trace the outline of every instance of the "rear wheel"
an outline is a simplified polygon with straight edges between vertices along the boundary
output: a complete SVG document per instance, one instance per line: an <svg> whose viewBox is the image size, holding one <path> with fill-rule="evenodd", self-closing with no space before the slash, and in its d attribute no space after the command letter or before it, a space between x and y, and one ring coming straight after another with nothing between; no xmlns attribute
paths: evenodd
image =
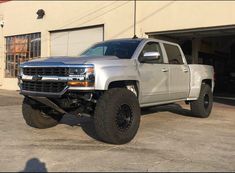
<svg viewBox="0 0 235 173"><path fill-rule="evenodd" d="M139 127L140 121L140 109L137 97L134 93L126 89L122 88L116 88L106 91L104 94L98 101L96 107L94 117L94 123L96 132L101 140L108 143L117 144L124 144L130 142L135 136Z"/></svg>
<svg viewBox="0 0 235 173"><path fill-rule="evenodd" d="M36 105L32 105L32 101L28 98L24 98L22 109L23 116L25 120L26 124L27 124L32 127L42 129L49 128L57 125L62 118L63 116L62 114L55 112L51 110L41 109L37 108Z"/></svg>
<svg viewBox="0 0 235 173"><path fill-rule="evenodd" d="M212 109L213 103L213 96L210 85L204 84L203 84L201 88L200 94L198 100L192 101L190 104L193 115L203 118L205 118L209 117L210 114Z"/></svg>

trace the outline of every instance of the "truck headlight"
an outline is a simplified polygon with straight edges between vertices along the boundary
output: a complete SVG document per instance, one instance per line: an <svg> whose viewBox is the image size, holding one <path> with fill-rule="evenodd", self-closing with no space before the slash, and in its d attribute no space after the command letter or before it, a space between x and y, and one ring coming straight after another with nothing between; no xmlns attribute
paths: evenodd
<svg viewBox="0 0 235 173"><path fill-rule="evenodd" d="M83 87L93 87L95 82L95 80L94 67L71 67L73 68L69 68L69 76L75 78L71 81L68 81L68 85L70 86Z"/></svg>

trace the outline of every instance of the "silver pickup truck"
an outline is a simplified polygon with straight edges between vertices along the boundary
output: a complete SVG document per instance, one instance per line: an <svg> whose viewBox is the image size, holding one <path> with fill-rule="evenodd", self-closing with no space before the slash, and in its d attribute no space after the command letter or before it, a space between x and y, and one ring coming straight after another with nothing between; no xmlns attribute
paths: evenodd
<svg viewBox="0 0 235 173"><path fill-rule="evenodd" d="M190 104L193 115L204 118L209 116L213 105L214 72L213 67L205 65L187 64L185 57L179 45L174 43L152 39L121 39L102 42L94 45L85 51L78 57L56 57L42 58L21 64L19 72L19 79L20 93L25 96L23 103L22 110L24 119L29 126L37 128L48 128L57 125L63 116L68 113L79 116L89 116L92 120L99 140L109 143L116 144L123 144L132 140L136 134L140 123L140 108L183 101Z"/></svg>

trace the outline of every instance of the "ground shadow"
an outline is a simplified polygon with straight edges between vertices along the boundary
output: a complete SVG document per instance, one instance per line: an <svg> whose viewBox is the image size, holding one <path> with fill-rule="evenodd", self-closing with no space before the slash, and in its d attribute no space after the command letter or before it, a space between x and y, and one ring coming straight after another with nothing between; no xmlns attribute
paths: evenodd
<svg viewBox="0 0 235 173"><path fill-rule="evenodd" d="M21 171L19 172L48 172L46 166L47 165L43 162L42 162L37 158L33 158L29 160L26 162L25 168Z"/></svg>
<svg viewBox="0 0 235 173"><path fill-rule="evenodd" d="M94 121L94 119L90 117L77 117L73 115L69 114L66 114L61 121L60 124L65 124L71 126L80 126L85 133L89 136L97 140L100 140L95 130Z"/></svg>
<svg viewBox="0 0 235 173"><path fill-rule="evenodd" d="M173 103L175 104L169 104L165 105L155 106L144 108L141 109L141 115L144 116L146 115L155 113L160 112L171 112L182 116L193 117L197 117L193 115L190 110L186 109L185 109L181 106L179 104Z"/></svg>
<svg viewBox="0 0 235 173"><path fill-rule="evenodd" d="M77 117L75 116L70 114L66 114L61 121L60 124L65 124L71 126L80 126L85 133L89 136L95 139L100 141L100 139L97 134L95 130L94 121L94 119L89 117ZM161 112L171 112L179 115L193 117L191 111L183 108L178 104L169 104L167 105L157 106L145 108L141 109L141 116L147 116L145 115Z"/></svg>

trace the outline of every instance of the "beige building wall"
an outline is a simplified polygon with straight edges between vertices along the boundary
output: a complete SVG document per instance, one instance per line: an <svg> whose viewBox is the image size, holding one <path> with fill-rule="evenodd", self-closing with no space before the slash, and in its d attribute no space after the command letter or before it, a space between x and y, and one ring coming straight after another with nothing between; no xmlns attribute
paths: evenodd
<svg viewBox="0 0 235 173"><path fill-rule="evenodd" d="M109 39L129 37L133 37L133 13L134 1L49 1L12 1L0 4L0 20L4 20L5 23L3 28L0 28L0 89L17 89L17 79L4 78L5 60L5 36L9 36L23 34L38 32L41 32L41 57L50 56L50 35L49 31L54 30L80 27L93 25L104 24L104 36L105 40ZM235 24L235 2L231 1L148 1L137 1L137 35L140 37L147 37L146 32L150 32L193 28L214 26L229 25ZM36 19L36 13L38 9L44 9L46 14L43 19Z"/></svg>
<svg viewBox="0 0 235 173"><path fill-rule="evenodd" d="M139 30L143 32L148 32L163 31L172 30L185 29L205 27L217 26L228 25L235 25L235 1L167 1L158 1L160 2L150 1L146 2L142 1L138 1L138 16Z"/></svg>

